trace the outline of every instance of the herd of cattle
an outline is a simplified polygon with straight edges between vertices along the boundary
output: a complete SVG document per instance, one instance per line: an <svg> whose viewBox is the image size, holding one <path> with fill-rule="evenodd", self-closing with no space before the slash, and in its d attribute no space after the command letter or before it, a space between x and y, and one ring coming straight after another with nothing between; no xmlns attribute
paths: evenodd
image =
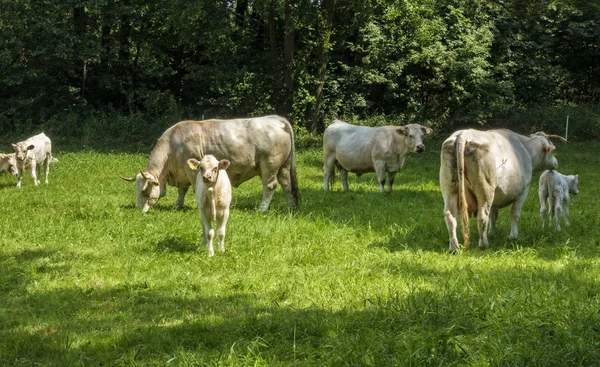
<svg viewBox="0 0 600 367"><path fill-rule="evenodd" d="M293 127L285 118L277 116L264 117L226 120L182 121L167 129L154 146L145 169L133 177L120 177L136 184L136 206L146 213L166 192L166 184L177 187L179 192L175 207L183 208L185 195L191 185L194 189L203 231L201 244L208 244L208 256L215 255L212 244L215 234L211 222L216 222L217 246L219 251L224 252L224 241L233 188L256 176L260 176L264 192L258 210L267 211L277 184L281 185L291 206L298 206L299 192L296 170ZM457 131L443 142L441 151L440 186L444 202L444 216L449 235L449 251L456 252L460 247L457 237L457 223L461 222L464 246L469 247L469 217L477 216L480 248L489 247L488 235L493 233L499 209L512 204L510 239L517 239L520 214L527 196L534 169L546 169L539 179L540 214L544 226L548 216L555 219L557 230L561 231L560 218L568 225L569 193L578 194L578 175L566 176L557 172L558 163L553 154L555 147L549 138L564 138L539 132L526 137L505 129L483 131L470 129ZM423 136L432 132L430 128L419 125L369 127L357 126L336 120L325 130L323 138L323 154L324 190L328 191L338 169L344 192L348 190L348 173L376 172L380 191L391 191L396 174L403 168L406 155L411 152L424 152ZM50 139L43 133L12 145L16 153L0 155L0 172L5 171L17 176L20 188L24 170L29 166L35 186L39 184L40 168L44 166L47 185L50 163L58 161L52 157Z"/></svg>

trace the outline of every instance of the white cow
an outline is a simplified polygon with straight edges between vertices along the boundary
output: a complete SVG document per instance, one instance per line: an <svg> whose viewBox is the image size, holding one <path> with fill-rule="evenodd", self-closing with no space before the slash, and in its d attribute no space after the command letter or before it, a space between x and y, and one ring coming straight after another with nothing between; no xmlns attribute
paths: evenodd
<svg viewBox="0 0 600 367"><path fill-rule="evenodd" d="M561 213L567 227L569 224L569 204L570 200L569 193L576 195L579 193L578 186L578 175L565 175L553 170L547 170L540 176L538 193L540 202L540 213L542 220L543 228L545 224L548 214L548 210L546 204L548 202L550 222L554 216L556 223L557 231L561 231L560 222Z"/></svg>
<svg viewBox="0 0 600 367"><path fill-rule="evenodd" d="M15 176L18 174L16 162L15 153L3 154L0 153L0 173L4 172L8 172L10 174Z"/></svg>
<svg viewBox="0 0 600 367"><path fill-rule="evenodd" d="M136 206L145 212L166 194L166 183L178 188L179 192L175 208L183 207L185 195L190 186L195 187L195 176L186 163L188 159L211 154L218 159L228 159L231 163L228 172L231 183L235 187L255 176L260 176L263 184L263 198L258 208L260 212L268 210L273 194L278 182L284 189L288 203L293 206L298 205L299 196L295 160L294 137L292 126L285 118L278 116L265 116L265 117L224 120L182 121L167 129L159 139L151 153L145 170L130 178L120 176L123 180L136 182Z"/></svg>
<svg viewBox="0 0 600 367"><path fill-rule="evenodd" d="M420 153L425 150L425 146L422 142L422 135L433 132L430 128L416 124L411 124L403 126L389 126L373 127L357 126L335 119L325 130L323 139L324 181L324 191L329 191L329 184L333 183L335 175L334 166L338 168L344 192L348 190L348 172L353 172L359 176L368 172L376 172L381 192L383 192L387 174L387 192L391 191L396 174L403 168L406 155L410 152L416 152Z"/></svg>
<svg viewBox="0 0 600 367"><path fill-rule="evenodd" d="M488 236L488 223L490 235L493 233L499 209L511 205L511 229L509 239L518 238L518 224L522 208L527 196L533 170L539 168L555 169L559 165L552 153L556 147L550 142L549 137L560 137L539 132L526 137L505 129L482 131L470 129L456 131L443 143L441 153L440 186L444 201L444 214L450 240L450 251L455 252L459 247L456 232L458 215L461 219L465 248L469 248L469 214L477 215L479 235L479 248L489 247Z"/></svg>
<svg viewBox="0 0 600 367"><path fill-rule="evenodd" d="M208 256L214 256L213 241L215 232L212 226L212 221L216 222L218 241L218 249L221 253L225 251L224 240L226 233L226 227L229 215L229 211L232 195L232 189L226 170L231 163L227 160L218 160L212 155L206 155L199 161L193 158L187 160L190 169L197 172L195 191L195 195L203 231L201 244L208 244Z"/></svg>
<svg viewBox="0 0 600 367"><path fill-rule="evenodd" d="M31 174L35 185L37 186L40 182L38 178L39 176L40 165L43 164L45 169L45 183L48 184L48 177L50 164L52 160L51 145L51 140L43 133L41 133L22 141L11 145L15 151L18 181L17 183L17 187L21 187L22 176L27 164L31 164Z"/></svg>

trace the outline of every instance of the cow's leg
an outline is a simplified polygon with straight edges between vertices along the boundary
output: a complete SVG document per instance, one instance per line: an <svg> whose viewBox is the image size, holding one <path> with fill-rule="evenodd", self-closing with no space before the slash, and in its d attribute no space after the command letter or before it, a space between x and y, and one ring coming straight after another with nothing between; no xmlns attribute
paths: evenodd
<svg viewBox="0 0 600 367"><path fill-rule="evenodd" d="M274 167L266 160L262 160L260 163L260 168L261 176L263 187L263 196L260 204L257 211L264 212L268 210L277 184L277 179L276 175L278 168Z"/></svg>
<svg viewBox="0 0 600 367"><path fill-rule="evenodd" d="M528 191L528 186L523 192L514 202L511 208L510 214L511 222L511 229L509 237L510 240L516 240L518 237L518 226L522 209L527 197Z"/></svg>
<svg viewBox="0 0 600 367"><path fill-rule="evenodd" d="M340 179L342 183L343 192L347 192L348 190L348 171L347 171L343 168L340 166L338 166L339 173L340 175Z"/></svg>
<svg viewBox="0 0 600 367"><path fill-rule="evenodd" d="M565 198L563 201L563 215L565 223L565 226L569 226L570 225L569 220L569 202L568 198Z"/></svg>
<svg viewBox="0 0 600 367"><path fill-rule="evenodd" d="M31 162L31 175L33 179L35 185L37 186L39 183L37 176L37 163L35 159L32 159Z"/></svg>
<svg viewBox="0 0 600 367"><path fill-rule="evenodd" d="M540 188L538 192L539 199L540 203L540 215L542 219L542 228L546 227L545 226L546 219L548 215L548 210L546 206L546 199L547 197L546 190L542 188Z"/></svg>
<svg viewBox="0 0 600 367"><path fill-rule="evenodd" d="M174 209L179 209L184 207L184 202L186 194L189 188L190 187L178 187L178 196L175 204L173 208Z"/></svg>
<svg viewBox="0 0 600 367"><path fill-rule="evenodd" d="M49 155L47 155L45 160L44 160L45 178L45 184L47 184L49 183L48 179L49 173L51 156Z"/></svg>
<svg viewBox="0 0 600 367"><path fill-rule="evenodd" d="M486 248L489 246L488 235L488 226L490 226L490 214L491 210L492 200L485 200L482 204L478 209L477 217L478 221L479 241L478 247L482 248Z"/></svg>
<svg viewBox="0 0 600 367"><path fill-rule="evenodd" d="M228 219L229 213L229 208L226 208L223 212L223 216L216 219L216 223L218 240L218 251L222 253L225 251L224 242L225 237L226 233L226 227Z"/></svg>
<svg viewBox="0 0 600 367"><path fill-rule="evenodd" d="M323 187L325 192L329 191L329 185L333 176L335 175L335 156L336 155L332 154L327 156L324 155L324 164L323 168L324 178L324 182Z"/></svg>
<svg viewBox="0 0 600 367"><path fill-rule="evenodd" d="M23 175L24 165L25 164L21 161L18 161L17 164L17 175L18 181L16 186L18 187L16 188L21 188L21 183Z"/></svg>
<svg viewBox="0 0 600 367"><path fill-rule="evenodd" d="M200 207L200 219L201 223L202 231L201 245L204 245L208 243L208 233L211 229L211 225L210 221L206 215L205 216L204 209Z"/></svg>
<svg viewBox="0 0 600 367"><path fill-rule="evenodd" d="M460 246L458 242L457 235L458 198L457 192L448 193L443 191L444 205L444 217L448 232L449 236L449 250L452 254L459 250Z"/></svg>
<svg viewBox="0 0 600 367"><path fill-rule="evenodd" d="M284 166L279 169L277 176L277 180L283 189L285 193L287 202L291 206L296 207L298 203L296 201L293 196L292 189L290 171L288 167Z"/></svg>
<svg viewBox="0 0 600 367"><path fill-rule="evenodd" d="M495 233L495 227L498 216L499 210L497 207L492 206L490 210L489 219L488 232L488 236L493 236Z"/></svg>
<svg viewBox="0 0 600 367"><path fill-rule="evenodd" d="M397 172L389 172L388 175L388 187L387 191L390 192L392 191L392 187L396 176Z"/></svg>
<svg viewBox="0 0 600 367"><path fill-rule="evenodd" d="M560 221L561 219L562 214L561 201L562 201L558 193L555 193L554 202L554 213L557 231L561 231Z"/></svg>
<svg viewBox="0 0 600 367"><path fill-rule="evenodd" d="M386 165L384 161L376 161L375 163L374 161L374 166L376 173L379 185L379 190L380 192L384 192L384 187L386 180Z"/></svg>

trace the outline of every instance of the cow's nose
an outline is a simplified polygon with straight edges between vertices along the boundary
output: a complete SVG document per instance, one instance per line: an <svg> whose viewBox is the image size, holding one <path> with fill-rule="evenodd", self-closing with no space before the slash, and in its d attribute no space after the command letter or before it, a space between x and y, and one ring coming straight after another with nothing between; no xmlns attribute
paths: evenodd
<svg viewBox="0 0 600 367"><path fill-rule="evenodd" d="M419 153L424 151L425 150L425 146L422 144L418 144L416 148Z"/></svg>

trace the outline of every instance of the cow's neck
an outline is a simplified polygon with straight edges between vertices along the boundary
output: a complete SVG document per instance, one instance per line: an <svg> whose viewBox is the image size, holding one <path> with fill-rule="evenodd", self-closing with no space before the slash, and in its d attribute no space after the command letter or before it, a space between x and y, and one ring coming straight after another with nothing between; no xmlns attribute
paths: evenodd
<svg viewBox="0 0 600 367"><path fill-rule="evenodd" d="M169 156L169 145L167 141L161 140L159 139L157 143L151 153L146 167L146 172L151 174L158 179L159 182L164 182L168 175L168 170L166 169L167 163Z"/></svg>
<svg viewBox="0 0 600 367"><path fill-rule="evenodd" d="M531 160L532 168L534 170L541 164L544 158L543 146L538 139L520 136L524 146L527 151L529 156Z"/></svg>

